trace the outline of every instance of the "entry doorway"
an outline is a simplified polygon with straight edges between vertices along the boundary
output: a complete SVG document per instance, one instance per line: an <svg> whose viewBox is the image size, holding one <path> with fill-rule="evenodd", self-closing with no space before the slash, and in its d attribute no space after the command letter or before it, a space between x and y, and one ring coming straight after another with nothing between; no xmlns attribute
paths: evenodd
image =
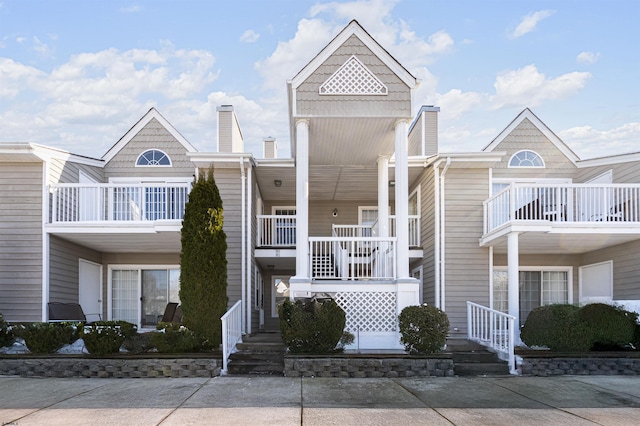
<svg viewBox="0 0 640 426"><path fill-rule="evenodd" d="M86 316L88 321L96 321L101 319L102 311L102 265L83 259L79 259L79 283L78 300Z"/></svg>

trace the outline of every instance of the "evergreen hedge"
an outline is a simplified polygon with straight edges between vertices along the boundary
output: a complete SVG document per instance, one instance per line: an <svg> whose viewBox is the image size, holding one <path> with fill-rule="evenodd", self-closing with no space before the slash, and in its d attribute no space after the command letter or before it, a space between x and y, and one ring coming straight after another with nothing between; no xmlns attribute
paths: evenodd
<svg viewBox="0 0 640 426"><path fill-rule="evenodd" d="M222 343L221 317L226 311L228 302L227 291L227 281L226 236L223 230L223 218L224 212L221 198L214 177L213 168L205 174L201 173L190 192L183 219L181 239L182 246L180 262L181 271L180 298L184 325L198 336L204 347L216 348Z"/></svg>
<svg viewBox="0 0 640 426"><path fill-rule="evenodd" d="M411 354L425 354L434 353L440 351L444 348L450 324L446 313L433 306L423 305L417 306L408 306L403 309L399 316L399 329L401 336L401 343L405 346L405 350Z"/></svg>

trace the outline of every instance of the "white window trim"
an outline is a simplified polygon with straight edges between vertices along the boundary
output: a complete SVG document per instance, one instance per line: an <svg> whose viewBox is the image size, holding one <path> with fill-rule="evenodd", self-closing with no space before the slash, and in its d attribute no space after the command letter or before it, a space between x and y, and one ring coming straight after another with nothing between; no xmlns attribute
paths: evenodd
<svg viewBox="0 0 640 426"><path fill-rule="evenodd" d="M163 168L172 167L173 163L170 156L163 150L156 148L149 148L140 153L136 159L134 164L136 168L137 167L148 168L148 167L159 168ZM138 162L142 156L144 154L150 151L157 151L162 153L169 161L169 165L152 165L148 164L144 165L139 165Z"/></svg>
<svg viewBox="0 0 640 426"><path fill-rule="evenodd" d="M296 206L272 206L271 210L271 214L274 215L275 215L276 210L293 210L297 212Z"/></svg>
<svg viewBox="0 0 640 426"><path fill-rule="evenodd" d="M136 177L109 177L109 183L120 184L129 184L152 183L165 183L169 184L174 183L193 183L193 177L145 177L140 176Z"/></svg>
<svg viewBox="0 0 640 426"><path fill-rule="evenodd" d="M414 195L415 194L416 195L417 211L417 215L421 217L421 184L419 184L409 195L408 199L411 199Z"/></svg>
<svg viewBox="0 0 640 426"><path fill-rule="evenodd" d="M423 270L423 265L420 265L419 267L413 268L411 272L411 276L415 278L416 272L418 276L419 274L419 278L417 278L419 281L419 298L420 304L424 303L423 294L423 285L424 287L423 278L424 275Z"/></svg>
<svg viewBox="0 0 640 426"><path fill-rule="evenodd" d="M530 149L523 149L514 153L510 158L507 164L507 168L528 169L537 169L546 168L546 164L542 156L535 151ZM511 163L514 158L514 157L523 152L530 152L536 155L541 161L542 162L542 166L512 166Z"/></svg>
<svg viewBox="0 0 640 426"><path fill-rule="evenodd" d="M163 269L165 270L176 269L180 270L180 264L159 264L155 265L143 264L108 264L107 267L108 272L107 281L107 320L112 320L112 274L113 270L137 270L138 274L137 297L138 303L137 307L138 311L138 320L137 324L138 329L141 329L141 307L142 273L141 275L142 270Z"/></svg>
<svg viewBox="0 0 640 426"><path fill-rule="evenodd" d="M567 304L573 304L573 266L520 266L518 272L529 272L533 271L538 272L567 272ZM500 271L507 272L509 267L505 266L494 266L492 271ZM492 286L493 284L493 277L492 279ZM542 291L541 294L542 297Z"/></svg>
<svg viewBox="0 0 640 426"><path fill-rule="evenodd" d="M362 212L365 210L374 210L378 212L379 213L378 207L377 205L375 206L358 206L358 225L362 225Z"/></svg>

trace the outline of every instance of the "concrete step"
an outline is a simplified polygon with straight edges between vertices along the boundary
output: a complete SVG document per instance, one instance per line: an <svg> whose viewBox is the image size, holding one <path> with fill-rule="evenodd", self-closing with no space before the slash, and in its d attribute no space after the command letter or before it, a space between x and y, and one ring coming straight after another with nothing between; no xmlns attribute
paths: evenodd
<svg viewBox="0 0 640 426"><path fill-rule="evenodd" d="M467 362L458 363L454 362L454 373L458 376L498 376L509 375L509 370L507 362L499 362L484 363L480 362L473 362L465 363Z"/></svg>
<svg viewBox="0 0 640 426"><path fill-rule="evenodd" d="M284 362L284 352L264 352L247 351L243 350L234 353L230 355L229 359L234 361L236 360L241 362L244 361L266 361L282 363Z"/></svg>
<svg viewBox="0 0 640 426"><path fill-rule="evenodd" d="M262 352L275 352L284 353L285 349L285 346L282 342L278 343L251 342L243 342L236 345L237 349L241 351Z"/></svg>
<svg viewBox="0 0 640 426"><path fill-rule="evenodd" d="M263 360L246 360L242 361L238 360L230 360L228 367L228 374L233 375L269 375L280 376L284 374L284 362L281 363L271 362Z"/></svg>
<svg viewBox="0 0 640 426"><path fill-rule="evenodd" d="M454 361L454 363L490 363L501 362L495 353L490 352L485 350L478 350L480 351L459 352L457 351L452 353L452 358Z"/></svg>

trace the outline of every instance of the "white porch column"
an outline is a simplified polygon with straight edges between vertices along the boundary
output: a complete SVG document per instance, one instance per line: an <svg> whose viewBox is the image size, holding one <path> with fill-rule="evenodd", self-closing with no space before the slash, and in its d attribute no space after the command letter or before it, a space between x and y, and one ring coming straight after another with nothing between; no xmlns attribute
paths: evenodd
<svg viewBox="0 0 640 426"><path fill-rule="evenodd" d="M406 120L398 120L395 125L395 215L396 219L395 221L397 244L396 248L397 256L397 267L396 276L400 279L409 278L409 252L408 211L408 134L408 124Z"/></svg>
<svg viewBox="0 0 640 426"><path fill-rule="evenodd" d="M290 279L290 293L292 298L297 297L302 297L303 293L310 290L309 255L309 246L308 241L309 233L308 229L309 219L309 174L308 170L309 162L309 124L307 120L300 120L296 122L296 178L296 275Z"/></svg>
<svg viewBox="0 0 640 426"><path fill-rule="evenodd" d="M508 265L508 314L515 317L515 338L517 344L520 341L519 332L520 327L519 324L519 249L518 232L513 232L507 235L508 253L507 261Z"/></svg>
<svg viewBox="0 0 640 426"><path fill-rule="evenodd" d="M387 156L379 156L378 161L378 237L389 237L389 191L388 187L389 177L388 179L389 173L388 169L389 157Z"/></svg>

